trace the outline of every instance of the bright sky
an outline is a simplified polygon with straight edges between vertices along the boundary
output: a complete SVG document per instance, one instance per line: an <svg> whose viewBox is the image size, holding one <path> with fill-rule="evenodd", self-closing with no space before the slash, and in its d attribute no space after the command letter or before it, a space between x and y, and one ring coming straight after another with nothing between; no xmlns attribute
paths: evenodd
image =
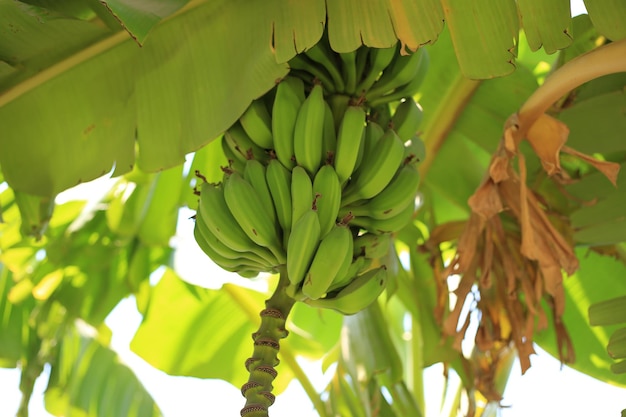
<svg viewBox="0 0 626 417"><path fill-rule="evenodd" d="M500 411L501 417L525 417L532 415L617 416L626 406L626 389L613 387L566 367L562 370L559 362L538 348L538 354L532 357L532 367L524 376L520 376L519 363L515 363L502 404L511 406ZM134 371L159 405L165 417L204 417L208 415L237 416L244 403L239 388L222 381L169 376L149 366L129 350L129 343L141 320L132 299L126 299L116 307L106 321L113 330L112 347ZM277 400L270 410L272 417L292 417L295 410L300 417L317 417L308 398L296 381ZM14 416L18 407L20 398L18 370L0 369L0 417ZM198 264L209 262L193 241L192 231L193 223L183 221L190 216L182 216L178 233L177 244L188 261L180 262L180 266L193 264L195 270L206 270ZM30 417L50 417L43 407L43 394L48 376L47 369L37 381L30 405ZM440 369L432 368L426 371L428 389L426 393L427 402L437 407L440 401ZM327 382L317 364L303 364L320 392ZM193 270L183 268L180 272L187 280L202 282L202 277L193 276ZM583 0L572 0L573 16L584 12ZM436 409L429 410L428 416L437 416ZM97 186L90 182L91 189Z"/></svg>

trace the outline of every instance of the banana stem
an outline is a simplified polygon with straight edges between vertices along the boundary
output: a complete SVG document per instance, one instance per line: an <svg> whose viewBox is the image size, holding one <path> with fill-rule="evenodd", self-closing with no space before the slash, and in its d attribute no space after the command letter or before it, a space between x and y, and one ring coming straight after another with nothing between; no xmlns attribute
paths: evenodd
<svg viewBox="0 0 626 417"><path fill-rule="evenodd" d="M422 178L426 178L426 174L434 160L439 150L465 108L466 104L472 97L476 90L480 86L481 81L472 80L465 77L460 72L450 83L438 105L435 109L431 109L427 122L423 128L423 138L426 149L426 157L418 166Z"/></svg>
<svg viewBox="0 0 626 417"><path fill-rule="evenodd" d="M423 342L423 335L421 325L417 317L411 316L412 323L411 328L411 344L412 370L412 391L416 402L422 414L425 414L425 405L424 390L425 390L423 374L424 365Z"/></svg>
<svg viewBox="0 0 626 417"><path fill-rule="evenodd" d="M286 319L292 308L295 301L286 294L285 290L289 283L286 271L281 270L279 281L273 295L266 302L266 308L260 312L261 322L258 331L252 334L254 342L254 348L252 357L246 360L246 368L250 374L248 382L243 385L241 389L246 401L241 413L241 417L268 417L268 408L273 404L275 397L272 393L273 388L272 383L277 375L276 367L279 362L277 357L280 347L279 341L288 335L285 325Z"/></svg>
<svg viewBox="0 0 626 417"><path fill-rule="evenodd" d="M602 46L577 57L568 62L547 78L543 85L538 88L521 107L517 115L519 128L518 137L524 137L530 126L560 98L584 83L601 76L626 71L626 38Z"/></svg>
<svg viewBox="0 0 626 417"><path fill-rule="evenodd" d="M22 394L18 411L17 412L17 417L29 417L29 411L28 407L33 391L35 382L43 370L43 366L40 362L37 357L30 358L26 365L22 370L20 380L20 390Z"/></svg>

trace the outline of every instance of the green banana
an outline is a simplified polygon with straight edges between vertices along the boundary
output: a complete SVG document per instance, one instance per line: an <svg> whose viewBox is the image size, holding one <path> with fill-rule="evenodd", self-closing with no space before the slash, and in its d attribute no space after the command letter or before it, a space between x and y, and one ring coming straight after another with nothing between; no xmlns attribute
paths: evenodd
<svg viewBox="0 0 626 417"><path fill-rule="evenodd" d="M273 200L266 178L266 166L257 160L251 159L252 160L247 160L244 168L243 175L244 179L249 182L258 194L262 201L262 207L268 214L275 223L276 219L276 213Z"/></svg>
<svg viewBox="0 0 626 417"><path fill-rule="evenodd" d="M420 124L421 124L423 117L422 109L416 101L412 97L408 97L397 106L391 120L391 127L399 136L403 143L411 139L416 133Z"/></svg>
<svg viewBox="0 0 626 417"><path fill-rule="evenodd" d="M299 109L305 98L303 81L299 78L287 76L278 84L272 112L272 126L274 149L277 158L286 168L291 169L295 166L294 145L294 135L295 125Z"/></svg>
<svg viewBox="0 0 626 417"><path fill-rule="evenodd" d="M312 208L313 202L313 187L311 179L305 169L300 166L295 166L292 171L291 186L292 210L292 228L302 215Z"/></svg>
<svg viewBox="0 0 626 417"><path fill-rule="evenodd" d="M355 91L350 94L354 95L361 94L357 87L363 79L365 69L367 64L368 64L368 60L370 48L362 46L357 49L356 54L357 52L355 67L356 65L356 77L357 83L354 90Z"/></svg>
<svg viewBox="0 0 626 417"><path fill-rule="evenodd" d="M317 198L316 202L317 210L321 227L321 237L325 236L333 227L337 220L337 214L341 205L341 186L337 174L331 165L325 165L320 168L315 177L313 183L313 193Z"/></svg>
<svg viewBox="0 0 626 417"><path fill-rule="evenodd" d="M291 285L296 286L300 284L304 279L305 275L309 268L320 242L320 222L316 211L310 208L294 225L288 239L287 250L287 271L289 279Z"/></svg>
<svg viewBox="0 0 626 417"><path fill-rule="evenodd" d="M424 143L419 136L415 135L409 141L405 142L404 164L416 164L419 162L424 160L426 151Z"/></svg>
<svg viewBox="0 0 626 417"><path fill-rule="evenodd" d="M364 159L359 168L354 174L350 182L346 187L342 204L344 206L361 199L368 199L376 195L384 189L394 176L401 164L404 156L404 146L401 140L393 130L387 130L383 136L377 141L371 152L364 156Z"/></svg>
<svg viewBox="0 0 626 417"><path fill-rule="evenodd" d="M256 278L259 274L259 272L253 269L242 269L235 272L243 278L249 279Z"/></svg>
<svg viewBox="0 0 626 417"><path fill-rule="evenodd" d="M227 246L216 236L210 230L201 216L196 216L196 220L194 228L194 236L199 246L215 263L231 272L237 272L236 270L242 268L251 268L257 271L271 271L277 264L268 261L253 252L238 252Z"/></svg>
<svg viewBox="0 0 626 417"><path fill-rule="evenodd" d="M342 64L341 69L342 73L342 77L345 81L345 92L349 94L354 94L356 90L357 77L358 77L356 64L357 54L357 50L353 50L355 51L344 53L340 53L339 56L341 58Z"/></svg>
<svg viewBox="0 0 626 417"><path fill-rule="evenodd" d="M253 142L261 148L266 149L273 149L272 119L268 110L263 100L259 99L253 101L243 114L240 117L239 121L245 131Z"/></svg>
<svg viewBox="0 0 626 417"><path fill-rule="evenodd" d="M358 236L354 239L354 257L363 257L367 259L377 259L386 255L389 249L391 242L391 234L383 234L365 233Z"/></svg>
<svg viewBox="0 0 626 417"><path fill-rule="evenodd" d="M329 47L327 48L323 38L322 40L309 49L304 52L306 56L323 67L331 77L334 85L334 90L337 92L343 92L345 89L345 84L340 69L337 64L336 55Z"/></svg>
<svg viewBox="0 0 626 417"><path fill-rule="evenodd" d="M384 95L393 93L395 89L403 86L409 83L419 72L423 48L420 48L415 52L408 55L399 54L395 56L394 60L372 87L365 94L365 99L369 102L379 98Z"/></svg>
<svg viewBox="0 0 626 417"><path fill-rule="evenodd" d="M291 172L286 168L276 159L271 159L266 170L266 179L273 201L273 205L276 211L278 221L283 231L283 241L288 236L291 229L292 219ZM256 210L256 207L252 205L249 209Z"/></svg>
<svg viewBox="0 0 626 417"><path fill-rule="evenodd" d="M221 256L203 235L202 237L199 228L194 228L194 237L199 247L213 262L221 268L229 272L236 272L242 269L254 269L258 271L263 271L267 270L266 267L253 263L246 259L233 259Z"/></svg>
<svg viewBox="0 0 626 417"><path fill-rule="evenodd" d="M350 104L353 99L350 96L342 94L331 94L326 100L330 107L334 120L334 126L338 127L341 123L341 121L346 110Z"/></svg>
<svg viewBox="0 0 626 417"><path fill-rule="evenodd" d="M325 103L324 126L323 132L322 155L322 159L323 163L330 163L334 158L336 150L336 144L337 142L335 125L333 113L329 104L326 100Z"/></svg>
<svg viewBox="0 0 626 417"><path fill-rule="evenodd" d="M390 125L392 116L390 107L388 103L383 104L375 107L371 107L371 103L369 106L370 108L368 120L375 122L381 126L386 131Z"/></svg>
<svg viewBox="0 0 626 417"><path fill-rule="evenodd" d="M222 136L221 141L220 139L222 150L228 161L229 167L234 170L241 172L243 172L247 159L243 157L243 155L237 151L233 150L230 145L230 142L226 140L225 136Z"/></svg>
<svg viewBox="0 0 626 417"><path fill-rule="evenodd" d="M384 134L384 130L377 122L368 121L365 127L363 136L362 145L359 151L355 165L354 170L358 170L361 165L364 155L368 155L376 143Z"/></svg>
<svg viewBox="0 0 626 417"><path fill-rule="evenodd" d="M365 130L366 114L362 106L348 106L344 114L338 131L337 138L336 150L334 158L334 167L341 184L345 184L352 174L354 170L359 152L363 145L363 134Z"/></svg>
<svg viewBox="0 0 626 417"><path fill-rule="evenodd" d="M303 166L312 177L316 173L321 163L325 110L325 103L322 86L319 84L315 84L299 110L295 126L294 137L294 153L298 164Z"/></svg>
<svg viewBox="0 0 626 417"><path fill-rule="evenodd" d="M237 122L226 131L224 135L225 139L229 142L229 146L236 152L242 155L246 159L256 159L263 162L267 160L268 156L265 150L252 141L239 122Z"/></svg>
<svg viewBox="0 0 626 417"><path fill-rule="evenodd" d="M359 205L349 206L344 208L350 211L355 217L365 216L377 219L385 219L393 217L404 209L409 204L415 205L415 199L420 181L420 175L415 165L404 165L398 172L388 185L378 194L371 199Z"/></svg>
<svg viewBox="0 0 626 417"><path fill-rule="evenodd" d="M248 237L232 214L226 202L223 187L213 184L207 183L203 183L201 188L196 221L201 218L211 232L221 240L225 245L238 252L254 252L271 264L278 264L277 258L265 248L259 246Z"/></svg>
<svg viewBox="0 0 626 417"><path fill-rule="evenodd" d="M409 204L402 210L395 215L395 216L383 219L377 219L366 216L356 216L351 220L351 224L358 226L372 233L382 234L383 233L394 233L399 231L411 222L415 209L415 204Z"/></svg>
<svg viewBox="0 0 626 417"><path fill-rule="evenodd" d="M336 277L345 275L352 261L353 243L351 230L345 225L341 224L336 224L332 230L323 237L318 247L304 280L302 288L302 293L307 297L311 299L317 299L323 296Z"/></svg>
<svg viewBox="0 0 626 417"><path fill-rule="evenodd" d="M370 270L356 277L347 285L331 297L316 299L307 299L303 300L312 307L332 309L337 311L345 315L350 315L355 314L364 309L374 302L385 289L387 282L387 272L385 267L383 266Z"/></svg>
<svg viewBox="0 0 626 417"><path fill-rule="evenodd" d="M282 265L286 260L277 229L276 224L265 210L258 209L263 204L261 199L255 189L237 172L233 172L226 178L224 186L224 198L233 216L250 239L258 245L268 248L276 257ZM271 192L271 184L268 180L268 184Z"/></svg>
<svg viewBox="0 0 626 417"><path fill-rule="evenodd" d="M356 89L357 95L365 95L367 92L381 75L381 74L392 62L397 53L398 48L397 44L389 48L373 48L369 50L367 74L363 80L357 85Z"/></svg>
<svg viewBox="0 0 626 417"><path fill-rule="evenodd" d="M372 259L367 258L363 256L359 256L353 260L345 275L342 277L337 277L329 287L327 292L331 293L348 285L355 277L369 268L372 263Z"/></svg>
<svg viewBox="0 0 626 417"><path fill-rule="evenodd" d="M293 70L298 70L294 73L303 78L305 82L321 83L323 86L326 93L334 93L336 90L332 78L325 68L317 66L314 61L313 61L304 54L298 54L291 59L288 63L289 67ZM312 81L310 78L311 74L313 77Z"/></svg>
<svg viewBox="0 0 626 417"><path fill-rule="evenodd" d="M419 63L417 72L408 84L399 87L392 93L382 96L379 98L370 100L370 106L375 107L384 103L389 103L413 96L417 93L423 82L427 74L429 68L430 60L427 50L425 48L421 48L421 58Z"/></svg>

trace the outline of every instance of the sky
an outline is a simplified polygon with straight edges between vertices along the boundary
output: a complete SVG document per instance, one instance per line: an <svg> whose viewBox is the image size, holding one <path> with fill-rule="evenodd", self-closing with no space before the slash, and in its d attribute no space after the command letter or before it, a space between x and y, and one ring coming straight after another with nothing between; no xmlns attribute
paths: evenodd
<svg viewBox="0 0 626 417"><path fill-rule="evenodd" d="M506 407L500 411L500 417L517 417L558 415L591 416L618 416L626 406L626 389L611 386L566 367L561 368L560 362L538 348L537 354L531 357L532 366L523 377L520 372L519 363L515 362L502 402ZM237 416L244 402L239 389L223 381L169 376L151 367L129 350L129 343L141 320L131 297L121 302L107 318L106 323L113 331L112 347L119 355L122 361L130 366L153 397L166 417L204 417L208 415ZM293 382L270 409L272 417L292 417L295 409L301 417L317 417L308 398L297 382ZM18 370L0 369L0 417L10 417L15 415L20 399ZM210 263L194 243L192 235L192 223L181 221L176 241L180 248L179 252L193 258L193 262L181 262L180 266L194 264L197 271L199 262ZM47 368L37 381L29 409L31 417L50 417L43 407L43 396L48 376ZM434 367L425 370L427 380L426 403L439 405L440 399L441 368ZM319 392L326 386L329 376L322 375L319 363L301 363ZM107 179L100 179L82 186L81 190L74 190L74 195L84 195L85 186L92 190L103 189L100 184L107 183ZM202 277L194 276L191 270L182 268L180 274L190 281L202 282ZM573 16L584 12L583 0L573 0L572 5ZM436 406L427 408L427 417L439 415ZM184 220L190 216L180 216Z"/></svg>

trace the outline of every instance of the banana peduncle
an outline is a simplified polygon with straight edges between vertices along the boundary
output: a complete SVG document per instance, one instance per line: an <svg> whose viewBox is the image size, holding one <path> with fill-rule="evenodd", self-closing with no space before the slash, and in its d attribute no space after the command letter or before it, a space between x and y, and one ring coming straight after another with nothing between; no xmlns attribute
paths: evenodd
<svg viewBox="0 0 626 417"><path fill-rule="evenodd" d="M286 319L294 304L295 300L287 295L285 291L289 283L286 271L282 268L279 281L274 293L265 303L265 309L260 312L261 322L259 329L252 336L254 343L253 356L246 360L245 366L250 374L248 381L241 388L242 394L246 399L245 405L241 411L241 417L268 417L268 408L273 404L275 398L272 392L273 388L272 383L277 375L276 366L280 363L277 357L280 347L279 340L287 337L288 332L285 328Z"/></svg>

